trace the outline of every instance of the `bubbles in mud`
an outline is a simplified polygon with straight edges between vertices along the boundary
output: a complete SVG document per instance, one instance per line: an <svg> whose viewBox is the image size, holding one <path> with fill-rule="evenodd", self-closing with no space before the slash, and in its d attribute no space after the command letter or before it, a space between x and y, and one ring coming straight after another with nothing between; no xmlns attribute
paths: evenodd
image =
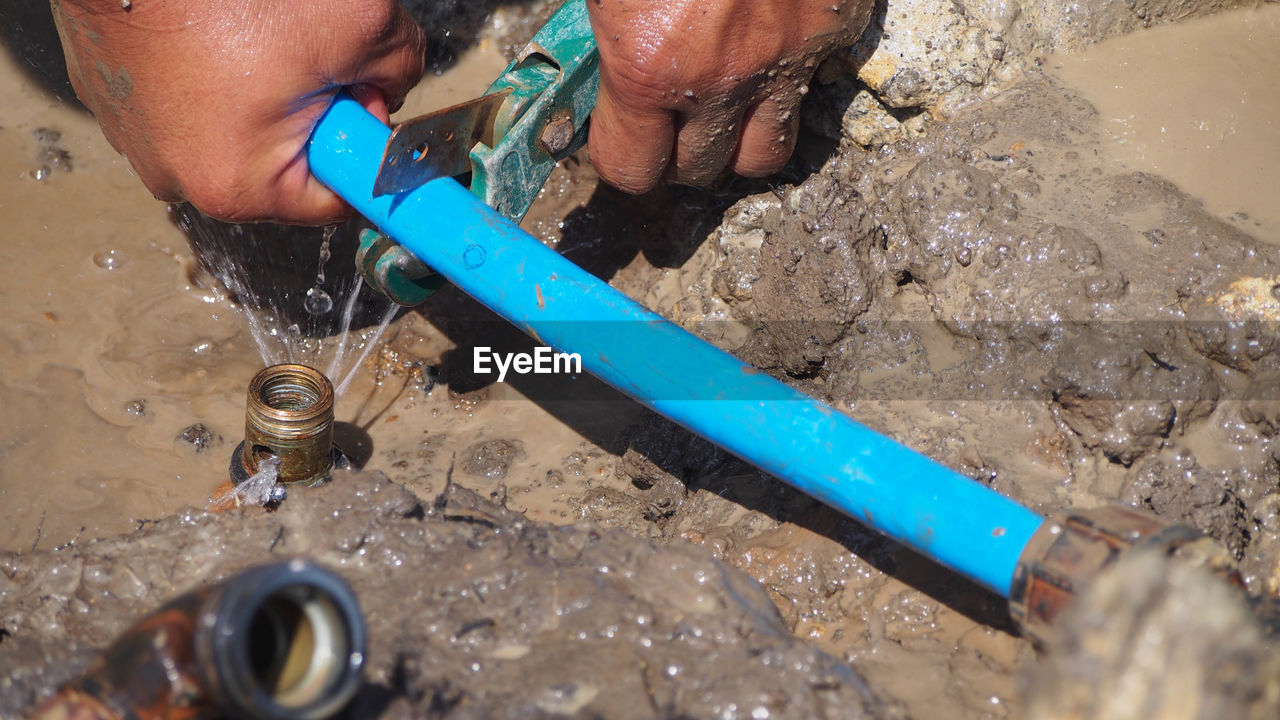
<svg viewBox="0 0 1280 720"><path fill-rule="evenodd" d="M461 466L463 473L471 476L498 479L505 478L512 463L526 458L523 442L517 440L495 439L476 443L464 450Z"/></svg>
<svg viewBox="0 0 1280 720"><path fill-rule="evenodd" d="M54 170L61 170L69 173L72 169L72 161L70 153L59 144L62 138L61 132L52 128L42 127L33 131L33 135L38 147L36 159L37 167L31 171L31 177L37 181L42 181L48 178Z"/></svg>
<svg viewBox="0 0 1280 720"><path fill-rule="evenodd" d="M93 256L93 261L95 265L102 269L110 271L120 269L128 261L128 256L125 252L115 249L108 249L97 252Z"/></svg>
<svg viewBox="0 0 1280 720"><path fill-rule="evenodd" d="M330 295L324 290L318 287L312 287L307 291L304 306L308 313L315 315L322 315L327 314L332 311L334 303Z"/></svg>

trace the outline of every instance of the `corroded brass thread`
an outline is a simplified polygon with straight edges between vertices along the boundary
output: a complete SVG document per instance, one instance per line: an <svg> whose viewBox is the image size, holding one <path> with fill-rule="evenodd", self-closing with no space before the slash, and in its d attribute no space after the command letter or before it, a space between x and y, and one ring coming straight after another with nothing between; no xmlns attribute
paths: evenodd
<svg viewBox="0 0 1280 720"><path fill-rule="evenodd" d="M248 475L258 473L260 461L274 455L280 459L279 482L286 484L315 484L326 480L333 466L334 391L330 380L322 373L307 366L295 364L280 364L266 368L257 374L249 385L246 418L245 440L241 449L241 462Z"/></svg>

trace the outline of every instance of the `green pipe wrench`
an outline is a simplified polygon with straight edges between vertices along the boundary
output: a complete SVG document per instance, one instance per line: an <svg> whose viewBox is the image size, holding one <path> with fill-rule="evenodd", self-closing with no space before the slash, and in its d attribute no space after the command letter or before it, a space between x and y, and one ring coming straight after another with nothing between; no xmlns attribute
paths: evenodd
<svg viewBox="0 0 1280 720"><path fill-rule="evenodd" d="M599 55L584 0L567 0L481 97L401 123L390 135L374 187L375 196L411 191L438 177L469 178L469 190L495 210L519 223L558 162L585 145L590 115L595 105L599 83ZM400 305L417 306L446 283L441 277L397 244L374 230L362 231L355 261L365 281Z"/></svg>

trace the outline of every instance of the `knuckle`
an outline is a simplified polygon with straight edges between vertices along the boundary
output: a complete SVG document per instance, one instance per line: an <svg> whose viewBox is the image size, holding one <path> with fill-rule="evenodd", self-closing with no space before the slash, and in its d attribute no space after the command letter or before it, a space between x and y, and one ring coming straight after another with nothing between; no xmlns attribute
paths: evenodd
<svg viewBox="0 0 1280 720"><path fill-rule="evenodd" d="M397 1L385 1L379 2L368 2L350 3L348 6L352 14L351 20L351 31L354 36L366 40L380 40L396 35L401 24Z"/></svg>
<svg viewBox="0 0 1280 720"><path fill-rule="evenodd" d="M613 165L595 161L596 169L602 180L611 186L628 194L637 195L647 192L655 187L659 181L657 176L626 165Z"/></svg>
<svg viewBox="0 0 1280 720"><path fill-rule="evenodd" d="M601 179L609 185L626 193L636 195L652 190L659 182L666 163L660 163L661 167L646 163L631 156L618 144L611 139L598 134L590 137L590 159Z"/></svg>
<svg viewBox="0 0 1280 720"><path fill-rule="evenodd" d="M681 78L669 59L664 59L660 50L624 52L602 60L603 80L618 99L624 102L637 102L647 105L655 104L665 106L674 105L679 97Z"/></svg>
<svg viewBox="0 0 1280 720"><path fill-rule="evenodd" d="M790 157L793 145L788 139L779 138L749 148L743 147L734 165L735 172L746 177L762 177L770 175L782 169Z"/></svg>

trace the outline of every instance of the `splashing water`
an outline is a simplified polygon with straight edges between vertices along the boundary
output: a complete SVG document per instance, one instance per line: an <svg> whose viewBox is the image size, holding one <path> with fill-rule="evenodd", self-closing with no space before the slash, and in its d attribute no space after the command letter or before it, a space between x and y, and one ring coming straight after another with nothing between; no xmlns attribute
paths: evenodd
<svg viewBox="0 0 1280 720"><path fill-rule="evenodd" d="M313 315L321 315L329 313L332 309L334 305L332 298L326 291L319 287L313 287L308 290L305 301L305 307L308 312Z"/></svg>
<svg viewBox="0 0 1280 720"><path fill-rule="evenodd" d="M273 502L279 502L284 499L285 489L283 485L278 482L281 461L279 457L273 455L262 459L259 463L259 471L237 485L232 492L243 504L253 506L261 506Z"/></svg>
<svg viewBox="0 0 1280 720"><path fill-rule="evenodd" d="M344 393L360 367L381 338L387 327L399 309L393 302L387 309L372 338L365 342L361 353L343 379L335 389L335 397L341 397Z"/></svg>
<svg viewBox="0 0 1280 720"><path fill-rule="evenodd" d="M361 276L357 275L355 281L355 286L348 296L347 301L344 306L341 318L341 331L335 352L330 364L324 373L331 378L342 368L342 363L347 349L351 323L354 315L355 308L360 292L363 288L363 281Z"/></svg>
<svg viewBox="0 0 1280 720"><path fill-rule="evenodd" d="M331 312L334 304L331 296L322 287L325 281L325 268L331 256L331 240L337 229L336 224L324 228L319 254L315 285L307 290L304 307L312 315L323 315Z"/></svg>
<svg viewBox="0 0 1280 720"><path fill-rule="evenodd" d="M325 268L331 257L331 241L338 228L337 224L324 227L322 238L322 242L320 248L317 269L316 283L317 287L323 284L325 280Z"/></svg>
<svg viewBox="0 0 1280 720"><path fill-rule="evenodd" d="M384 335L399 308L395 304L374 292L366 292L359 273L342 273L331 283L326 272L340 226L326 227L321 234L315 278L301 299L292 292L303 293L295 276L283 277L301 254L315 252L314 230L218 223L199 216L191 207L176 205L170 208L179 227L189 235L201 260L227 290L243 317L264 364L291 362L322 368L335 383L335 393L340 396L346 391L357 372ZM358 315L368 322L378 316L378 324L358 330L352 330ZM332 312L340 301L341 313Z"/></svg>

